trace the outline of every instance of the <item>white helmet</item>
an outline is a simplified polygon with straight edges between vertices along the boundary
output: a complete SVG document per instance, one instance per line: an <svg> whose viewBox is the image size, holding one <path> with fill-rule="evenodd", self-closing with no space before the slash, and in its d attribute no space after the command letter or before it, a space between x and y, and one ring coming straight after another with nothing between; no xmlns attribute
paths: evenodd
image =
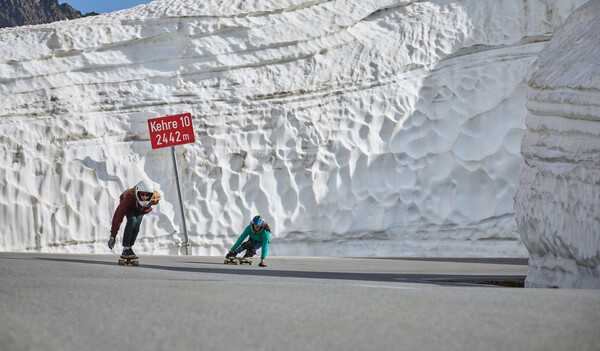
<svg viewBox="0 0 600 351"><path fill-rule="evenodd" d="M152 194L154 193L154 186L152 182L148 180L141 180L136 186L135 193L138 204L143 207L147 207L149 204L152 198ZM139 195L144 193L148 193L151 194L148 200L141 200Z"/></svg>

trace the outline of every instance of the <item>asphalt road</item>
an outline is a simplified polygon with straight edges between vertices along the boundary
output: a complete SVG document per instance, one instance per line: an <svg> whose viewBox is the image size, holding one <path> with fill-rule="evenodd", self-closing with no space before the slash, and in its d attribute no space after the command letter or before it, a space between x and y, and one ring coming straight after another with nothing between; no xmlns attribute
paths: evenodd
<svg viewBox="0 0 600 351"><path fill-rule="evenodd" d="M224 265L221 257L173 256L142 256L139 267L117 265L117 255L67 255L28 253L0 253L0 350L374 350L600 350L600 290L532 289L499 286L494 284L518 285L523 282L527 271L526 259L421 259L269 258L268 267Z"/></svg>

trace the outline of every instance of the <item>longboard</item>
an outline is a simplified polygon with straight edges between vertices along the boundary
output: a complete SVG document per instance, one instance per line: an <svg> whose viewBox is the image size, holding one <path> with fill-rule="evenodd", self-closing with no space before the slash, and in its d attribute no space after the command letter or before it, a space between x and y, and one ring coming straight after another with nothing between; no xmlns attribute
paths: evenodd
<svg viewBox="0 0 600 351"><path fill-rule="evenodd" d="M235 257L237 258L227 258L224 260L224 264L233 263L237 265L239 265L245 263L250 264L248 265L253 265L253 260L249 258L239 258Z"/></svg>
<svg viewBox="0 0 600 351"><path fill-rule="evenodd" d="M133 266L139 266L139 259L140 258L136 257L120 256L122 257L118 260L118 264L121 265L127 265L129 264Z"/></svg>

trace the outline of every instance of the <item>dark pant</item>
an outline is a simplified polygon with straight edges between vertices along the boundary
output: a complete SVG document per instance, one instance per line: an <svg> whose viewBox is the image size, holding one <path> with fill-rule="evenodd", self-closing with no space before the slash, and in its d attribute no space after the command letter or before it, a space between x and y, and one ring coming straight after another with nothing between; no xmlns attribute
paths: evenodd
<svg viewBox="0 0 600 351"><path fill-rule="evenodd" d="M126 214L127 222L124 230L123 241L123 247L132 247L134 244L137 237L144 214L139 212L134 209L129 209Z"/></svg>
<svg viewBox="0 0 600 351"><path fill-rule="evenodd" d="M251 238L250 237L247 241L240 245L240 247L235 251L239 253L240 253L244 250L247 250L247 253L251 255L249 256L253 256L256 254L256 250L257 250L262 247L262 242L260 241L256 241Z"/></svg>

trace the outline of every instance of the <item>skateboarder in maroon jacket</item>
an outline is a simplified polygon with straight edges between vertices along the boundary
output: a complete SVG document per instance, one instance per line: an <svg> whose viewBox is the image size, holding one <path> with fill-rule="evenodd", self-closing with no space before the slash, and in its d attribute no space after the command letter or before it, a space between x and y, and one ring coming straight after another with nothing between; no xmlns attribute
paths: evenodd
<svg viewBox="0 0 600 351"><path fill-rule="evenodd" d="M142 220L144 215L152 211L152 206L157 204L161 198L160 194L156 191L152 182L148 180L141 180L135 187L126 190L120 196L120 202L115 212L113 217L110 237L108 241L108 247L112 250L115 244L115 239L124 217L128 219L124 230L123 239L123 248L122 257L137 258L132 248L138 235Z"/></svg>

